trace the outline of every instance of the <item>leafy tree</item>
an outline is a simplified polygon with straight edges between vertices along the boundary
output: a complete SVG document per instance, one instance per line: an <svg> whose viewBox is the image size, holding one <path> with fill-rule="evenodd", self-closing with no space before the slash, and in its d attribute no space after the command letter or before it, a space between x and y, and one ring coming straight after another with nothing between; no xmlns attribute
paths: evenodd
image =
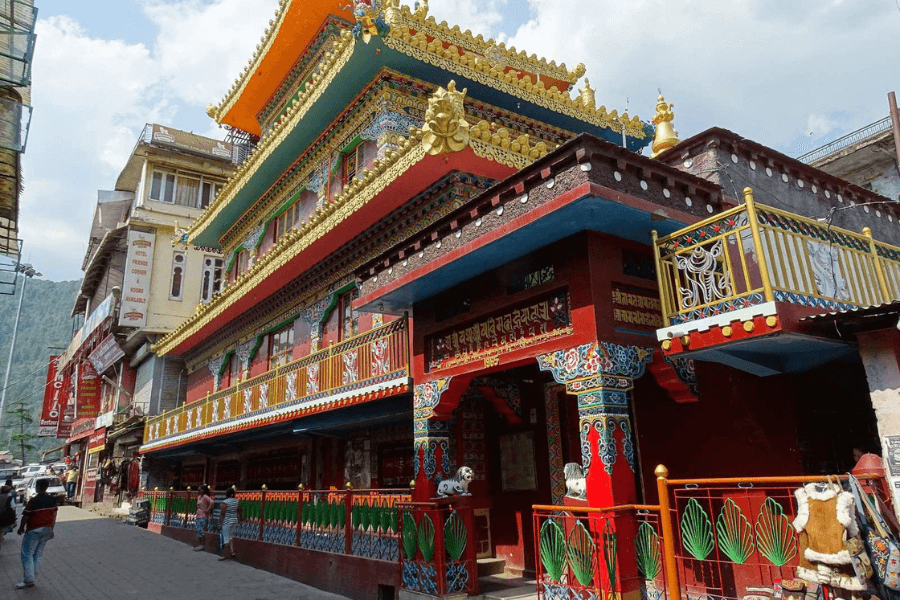
<svg viewBox="0 0 900 600"><path fill-rule="evenodd" d="M26 450L35 450L35 446L31 442L37 438L31 426L35 421L30 415L31 410L24 400L18 400L11 405L8 411L8 418L7 422L13 422L10 428L14 429L17 425L18 429L9 435L9 442L11 447L19 449L21 452L20 456L23 464L27 464L26 459Z"/></svg>
<svg viewBox="0 0 900 600"><path fill-rule="evenodd" d="M8 448L19 454L22 448L19 439L14 447L11 437L18 432L21 422L9 414L15 403L21 401L28 412L27 416L32 419L25 432L34 436L37 432L49 357L61 353L72 338L73 328L71 312L80 288L80 281L56 282L35 278L27 281L19 323L4 411L0 421L0 451ZM8 359L17 305L23 286L23 278L19 277L15 295L0 294L0 387L2 387ZM26 462L36 462L40 457L40 452L59 446L61 442L53 437L26 439Z"/></svg>

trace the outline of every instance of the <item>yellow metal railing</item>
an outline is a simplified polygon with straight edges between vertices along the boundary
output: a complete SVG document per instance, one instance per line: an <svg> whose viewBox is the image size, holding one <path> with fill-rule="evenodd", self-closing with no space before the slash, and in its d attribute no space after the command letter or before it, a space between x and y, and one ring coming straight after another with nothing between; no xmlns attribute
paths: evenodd
<svg viewBox="0 0 900 600"><path fill-rule="evenodd" d="M774 300L825 309L839 309L880 304L900 298L900 248L874 241L868 227L860 234L784 211L755 203L751 188L744 188L745 203L730 210L664 237L653 238L663 315L668 325L694 320Z"/></svg>
<svg viewBox="0 0 900 600"><path fill-rule="evenodd" d="M211 394L201 401L187 404L148 419L144 433L144 444L236 419L252 413L259 414L261 422L267 413L278 409L289 403L304 404L326 398L331 395L383 381L409 376L408 320L403 318L358 335L290 363Z"/></svg>

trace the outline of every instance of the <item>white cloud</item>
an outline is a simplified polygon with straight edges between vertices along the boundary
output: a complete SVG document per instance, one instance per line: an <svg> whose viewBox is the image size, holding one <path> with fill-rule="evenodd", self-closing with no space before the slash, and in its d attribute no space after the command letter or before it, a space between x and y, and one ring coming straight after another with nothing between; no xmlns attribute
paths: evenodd
<svg viewBox="0 0 900 600"><path fill-rule="evenodd" d="M269 19L273 17L278 0L163 1L148 0L142 6L149 20L147 28L157 27L158 34L152 48L144 44L94 38L74 19L65 15L39 19L36 30L38 42L33 65L32 126L23 163L25 186L20 205L20 236L25 239L26 256L50 279L73 279L81 276L82 255L99 189L112 189L145 123L159 122L221 138L222 133L204 113L205 104L218 102L251 55Z"/></svg>
<svg viewBox="0 0 900 600"><path fill-rule="evenodd" d="M523 0L430 0L430 13L436 18L569 66L583 60L598 101L621 112L626 106L647 121L652 117L658 86L675 106L676 126L684 138L716 124L795 155L799 143L812 143L816 136L836 136L886 116L885 95L898 71L888 72L900 16L890 1L754 0L750 2L637 0L616 3L598 0L528 0L531 17L513 32L511 22L523 23ZM218 102L249 59L277 5L277 0L141 0L146 30L156 32L151 45L93 38L73 18L56 16L39 19L33 73L33 125L24 162L25 185L20 221L30 259L52 280L79 277L82 253L98 189L111 189L145 122L157 122L214 136L221 133L204 113L205 104Z"/></svg>
<svg viewBox="0 0 900 600"><path fill-rule="evenodd" d="M529 0L534 16L509 38L508 44L572 65L582 60L599 102L622 111L627 97L632 112L647 120L652 118L658 86L675 106L676 124L683 138L713 126L721 126L765 144L786 150L810 131L809 115L819 115L817 132L840 114L839 126L847 131L885 116L886 57L895 54L894 41L900 18L893 4L871 0L848 2L812 0L736 2L713 0L671 3L646 0L616 3L597 0Z"/></svg>
<svg viewBox="0 0 900 600"><path fill-rule="evenodd" d="M167 87L167 93L179 98L192 105L203 107L209 103L217 103L251 57L268 23L274 16L278 4L277 0L220 0L213 3L188 0L177 2L166 2L162 0L144 0L144 11L154 24L160 28L154 49L154 57Z"/></svg>

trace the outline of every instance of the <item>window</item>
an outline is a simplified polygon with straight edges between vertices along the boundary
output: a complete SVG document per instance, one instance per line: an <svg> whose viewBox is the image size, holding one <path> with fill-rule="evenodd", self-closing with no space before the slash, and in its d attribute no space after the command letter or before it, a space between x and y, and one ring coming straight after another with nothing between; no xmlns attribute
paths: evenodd
<svg viewBox="0 0 900 600"><path fill-rule="evenodd" d="M185 267L185 254L182 252L175 252L173 255L172 279L169 299L179 301L182 299L184 273Z"/></svg>
<svg viewBox="0 0 900 600"><path fill-rule="evenodd" d="M286 327L270 335L269 345L270 349L270 369L274 369L291 361L294 342L294 332L293 323Z"/></svg>
<svg viewBox="0 0 900 600"><path fill-rule="evenodd" d="M288 230L296 224L298 219L299 214L300 202L296 200L282 215L278 217L276 223L275 240L279 239L286 234Z"/></svg>
<svg viewBox="0 0 900 600"><path fill-rule="evenodd" d="M206 208L223 186L218 182L208 180L204 177L199 175L160 169L154 169L151 178L149 199L156 201L194 208Z"/></svg>
<svg viewBox="0 0 900 600"><path fill-rule="evenodd" d="M355 178L363 167L363 149L364 143L360 143L344 157L344 182L345 184Z"/></svg>
<svg viewBox="0 0 900 600"><path fill-rule="evenodd" d="M199 208L204 209L208 207L223 187L222 184L203 181L200 194L200 203Z"/></svg>
<svg viewBox="0 0 900 600"><path fill-rule="evenodd" d="M341 340L352 337L358 333L358 311L352 308L352 301L358 297L358 290L355 289L340 296L338 305L339 317L339 332Z"/></svg>
<svg viewBox="0 0 900 600"><path fill-rule="evenodd" d="M154 171L152 175L150 195L150 199L163 202L174 203L175 178L175 174L173 173L158 171Z"/></svg>
<svg viewBox="0 0 900 600"><path fill-rule="evenodd" d="M201 301L205 303L210 301L215 293L220 292L223 267L223 260L212 256L205 256L203 268L201 288Z"/></svg>

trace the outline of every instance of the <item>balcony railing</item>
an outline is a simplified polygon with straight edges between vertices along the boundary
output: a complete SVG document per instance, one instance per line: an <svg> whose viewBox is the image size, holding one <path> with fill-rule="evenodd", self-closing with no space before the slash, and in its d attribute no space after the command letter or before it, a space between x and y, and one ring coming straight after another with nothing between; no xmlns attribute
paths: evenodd
<svg viewBox="0 0 900 600"><path fill-rule="evenodd" d="M741 309L773 300L829 310L875 305L900 298L900 248L874 241L867 227L859 234L821 222L755 203L750 188L745 188L745 204L654 241L663 315L668 326Z"/></svg>
<svg viewBox="0 0 900 600"><path fill-rule="evenodd" d="M885 118L846 135L818 148L814 149L798 158L798 160L806 164L811 164L820 159L835 153L858 142L877 135L889 130L891 126L890 116Z"/></svg>
<svg viewBox="0 0 900 600"><path fill-rule="evenodd" d="M366 393L373 393L399 382L407 384L409 376L408 326L406 319L400 319L356 336L213 394L201 401L187 404L148 420L145 430L144 444L161 441L212 427L221 427L223 434L238 425L252 426L251 420L261 425L266 418L277 413L320 407L334 400L347 398Z"/></svg>

